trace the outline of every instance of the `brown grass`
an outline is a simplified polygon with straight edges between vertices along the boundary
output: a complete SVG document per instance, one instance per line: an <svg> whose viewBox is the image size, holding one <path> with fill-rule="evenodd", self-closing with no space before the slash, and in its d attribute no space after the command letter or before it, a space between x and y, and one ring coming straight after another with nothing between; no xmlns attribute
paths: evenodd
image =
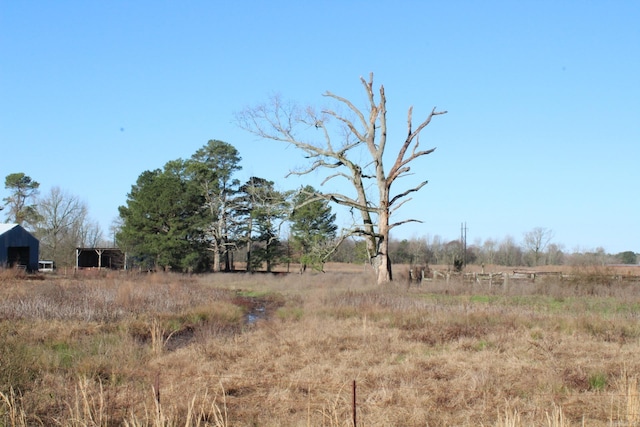
<svg viewBox="0 0 640 427"><path fill-rule="evenodd" d="M633 284L602 282L604 276L584 277L582 282L513 283L507 288L475 284L428 282L408 288L404 283L382 288L373 284L372 274L357 266L352 270L343 267L324 274L287 275L214 274L205 276L104 274L94 277L48 277L42 281L3 279L0 289L0 426L54 425L65 426L353 426L353 381L356 385L357 424L364 426L624 426L640 425L640 400L638 391L640 336L640 299ZM248 324L246 313L255 315Z"/></svg>

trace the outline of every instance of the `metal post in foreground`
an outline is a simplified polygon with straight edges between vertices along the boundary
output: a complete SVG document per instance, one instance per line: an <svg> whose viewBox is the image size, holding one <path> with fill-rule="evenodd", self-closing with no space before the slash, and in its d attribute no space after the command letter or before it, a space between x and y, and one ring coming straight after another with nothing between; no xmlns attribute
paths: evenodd
<svg viewBox="0 0 640 427"><path fill-rule="evenodd" d="M353 398L352 402L353 410L353 423L354 427L356 427L357 423L356 412L356 380L353 380Z"/></svg>
<svg viewBox="0 0 640 427"><path fill-rule="evenodd" d="M154 383L155 395L156 402L159 414L161 412L160 387L160 371L157 371Z"/></svg>

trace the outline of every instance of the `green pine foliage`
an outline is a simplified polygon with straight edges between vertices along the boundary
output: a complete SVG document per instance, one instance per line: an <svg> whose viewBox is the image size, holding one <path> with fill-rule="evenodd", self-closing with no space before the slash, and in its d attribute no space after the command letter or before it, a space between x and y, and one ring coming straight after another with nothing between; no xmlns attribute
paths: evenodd
<svg viewBox="0 0 640 427"><path fill-rule="evenodd" d="M188 162L187 167L190 178L196 182L204 198L203 214L207 217L205 228L206 239L213 256L213 271L219 271L224 270L228 272L231 268L229 252L234 245L232 239L233 231L233 222L232 213L234 209L234 198L237 194L240 181L233 177L234 173L241 170L239 152L230 144L217 140L210 140L206 145L197 151Z"/></svg>
<svg viewBox="0 0 640 427"><path fill-rule="evenodd" d="M246 246L247 260L247 267L248 271L254 271L264 266L270 272L274 266L282 262L285 255L280 239L281 228L287 218L290 207L289 200L290 192L281 192L275 189L274 182L258 177L251 177L240 189L236 202L237 209L235 213L238 230Z"/></svg>
<svg viewBox="0 0 640 427"><path fill-rule="evenodd" d="M34 205L28 203L37 196L40 184L24 173L11 173L5 177L5 188L11 192L10 196L4 198L4 207L8 208L6 214L6 220L22 225L32 224L38 220L38 213Z"/></svg>
<svg viewBox="0 0 640 427"><path fill-rule="evenodd" d="M320 271L329 254L333 251L337 228L335 224L336 215L332 211L327 200L323 199L313 187L306 185L294 198L294 208L290 216L292 241L294 249L299 255L303 271L308 266Z"/></svg>
<svg viewBox="0 0 640 427"><path fill-rule="evenodd" d="M290 210L289 198L291 193L277 191L272 181L253 176L243 187L234 174L241 169L239 153L231 144L211 139L189 159L169 161L162 169L142 172L128 196L126 205L119 208L122 224L117 235L118 245L126 251L134 267L189 272L232 270L231 252L246 244L248 272L265 267L268 272L285 258L280 239L280 232Z"/></svg>
<svg viewBox="0 0 640 427"><path fill-rule="evenodd" d="M167 162L163 170L146 171L142 173L128 195L127 205L119 207L120 215L123 220L123 225L117 237L120 244L134 259L137 264L146 268L195 272L205 270L208 266L206 244L203 231L204 219L202 212L203 196L195 183L187 178L185 171L185 163L181 160Z"/></svg>

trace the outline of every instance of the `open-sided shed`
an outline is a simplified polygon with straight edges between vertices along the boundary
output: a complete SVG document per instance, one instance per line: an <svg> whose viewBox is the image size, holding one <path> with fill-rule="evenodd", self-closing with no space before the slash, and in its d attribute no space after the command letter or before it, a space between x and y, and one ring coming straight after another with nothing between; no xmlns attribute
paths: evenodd
<svg viewBox="0 0 640 427"><path fill-rule="evenodd" d="M108 248L93 247L89 248L76 248L76 268L97 268L120 269L125 269L125 255L121 249L117 248Z"/></svg>
<svg viewBox="0 0 640 427"><path fill-rule="evenodd" d="M38 271L39 241L19 224L0 224L0 266L7 267L23 266L30 271Z"/></svg>

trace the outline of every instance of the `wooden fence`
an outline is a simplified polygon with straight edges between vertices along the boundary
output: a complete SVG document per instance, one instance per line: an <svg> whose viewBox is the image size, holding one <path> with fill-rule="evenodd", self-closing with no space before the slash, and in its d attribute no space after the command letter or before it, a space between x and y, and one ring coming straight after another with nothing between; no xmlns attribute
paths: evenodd
<svg viewBox="0 0 640 427"><path fill-rule="evenodd" d="M448 282L452 280L462 281L468 283L488 284L489 286L498 285L504 285L513 282L528 282L532 283L550 280L559 281L601 281L611 283L617 283L640 284L640 275L624 274L592 274L594 275L569 274L558 271L543 271L513 270L512 272L472 273L462 273L447 271L442 271L427 269L423 269L418 273L410 272L410 279L415 282L441 280Z"/></svg>

